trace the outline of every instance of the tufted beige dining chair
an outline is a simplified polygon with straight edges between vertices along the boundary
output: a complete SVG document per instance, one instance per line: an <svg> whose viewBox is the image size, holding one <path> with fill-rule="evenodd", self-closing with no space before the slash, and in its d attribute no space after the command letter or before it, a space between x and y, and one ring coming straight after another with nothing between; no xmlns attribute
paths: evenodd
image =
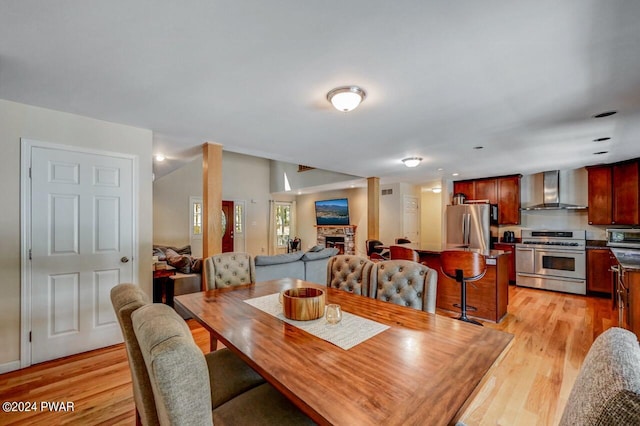
<svg viewBox="0 0 640 426"><path fill-rule="evenodd" d="M224 400L216 397L220 387L224 387L226 383L215 378L223 374L232 375L236 374L232 366L210 364L194 341L189 328L181 317L167 305L159 304L151 304L140 308L132 314L132 324L150 380L160 425L256 425L309 425L314 423L270 384L262 383ZM218 356L223 351L216 351Z"/></svg>
<svg viewBox="0 0 640 426"><path fill-rule="evenodd" d="M435 313L436 307L437 271L419 263L407 260L389 260L376 263L372 272L370 297L380 300L425 311L431 313Z"/></svg>
<svg viewBox="0 0 640 426"><path fill-rule="evenodd" d="M255 283L255 266L254 259L248 253L238 252L228 252L211 256L205 259L203 265L204 285L206 290L228 287L238 285Z"/></svg>
<svg viewBox="0 0 640 426"><path fill-rule="evenodd" d="M353 255L336 255L330 259L327 265L327 287L343 290L354 294L368 296L369 290L371 271L374 263L368 259Z"/></svg>

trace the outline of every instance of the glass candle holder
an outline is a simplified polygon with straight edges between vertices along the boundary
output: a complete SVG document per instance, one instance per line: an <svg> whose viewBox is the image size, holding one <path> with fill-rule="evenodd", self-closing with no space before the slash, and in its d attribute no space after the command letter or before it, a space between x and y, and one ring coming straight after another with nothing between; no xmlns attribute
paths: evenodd
<svg viewBox="0 0 640 426"><path fill-rule="evenodd" d="M326 309L325 318L328 324L337 324L341 321L342 317L342 313L340 305L336 304L328 304Z"/></svg>

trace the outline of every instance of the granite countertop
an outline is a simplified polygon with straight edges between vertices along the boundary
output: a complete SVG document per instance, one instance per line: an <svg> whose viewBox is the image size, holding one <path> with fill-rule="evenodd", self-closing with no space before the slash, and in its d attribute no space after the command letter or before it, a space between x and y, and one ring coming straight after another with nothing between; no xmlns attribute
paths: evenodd
<svg viewBox="0 0 640 426"><path fill-rule="evenodd" d="M620 267L626 271L640 271L640 250L628 249L617 249L613 248L612 252L620 265Z"/></svg>
<svg viewBox="0 0 640 426"><path fill-rule="evenodd" d="M422 254L439 254L443 251L448 250L461 250L475 252L479 253L490 259L495 258L510 253L509 251L497 250L484 250L472 248L466 248L459 245L447 244L438 245L436 244L430 244L422 245L415 243L407 244L402 245L412 248Z"/></svg>
<svg viewBox="0 0 640 426"><path fill-rule="evenodd" d="M607 248L607 241L605 240L586 240L586 248L589 249L594 249Z"/></svg>

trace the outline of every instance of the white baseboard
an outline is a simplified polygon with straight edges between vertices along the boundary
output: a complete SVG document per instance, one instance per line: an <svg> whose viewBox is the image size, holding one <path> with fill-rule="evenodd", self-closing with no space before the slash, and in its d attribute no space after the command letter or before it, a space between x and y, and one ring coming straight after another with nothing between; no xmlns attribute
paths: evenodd
<svg viewBox="0 0 640 426"><path fill-rule="evenodd" d="M0 365L0 374L1 374L13 371L20 369L20 362L21 361L17 360L16 361L12 361L7 363L1 364Z"/></svg>

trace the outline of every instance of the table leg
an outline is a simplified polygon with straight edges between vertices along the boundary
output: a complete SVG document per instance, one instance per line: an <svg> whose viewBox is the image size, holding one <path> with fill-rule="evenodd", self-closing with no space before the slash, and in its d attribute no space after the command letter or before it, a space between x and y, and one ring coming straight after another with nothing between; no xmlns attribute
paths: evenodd
<svg viewBox="0 0 640 426"><path fill-rule="evenodd" d="M165 278L165 284L164 282L166 300L165 303L169 306L173 308L174 306L174 285L175 281L172 279L168 277Z"/></svg>
<svg viewBox="0 0 640 426"><path fill-rule="evenodd" d="M163 285L163 279L161 278L154 278L153 281L153 303L162 303Z"/></svg>

